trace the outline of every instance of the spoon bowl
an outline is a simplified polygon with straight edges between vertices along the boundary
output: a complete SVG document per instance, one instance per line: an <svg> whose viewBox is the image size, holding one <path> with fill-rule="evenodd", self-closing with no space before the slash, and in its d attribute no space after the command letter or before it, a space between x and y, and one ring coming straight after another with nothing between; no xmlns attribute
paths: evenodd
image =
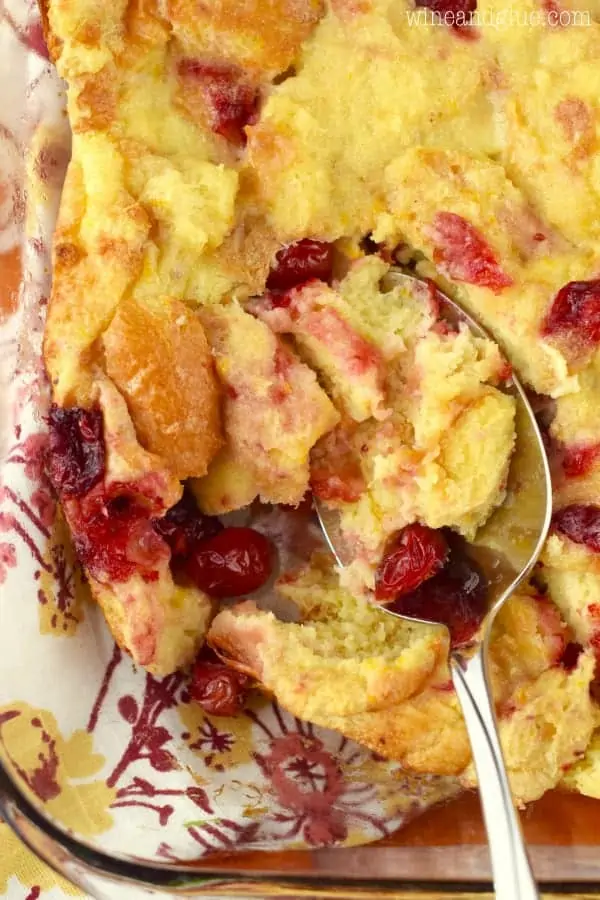
<svg viewBox="0 0 600 900"><path fill-rule="evenodd" d="M487 660L490 634L495 617L509 598L530 574L538 559L548 533L552 512L552 491L549 465L541 432L523 386L513 374L500 388L516 400L516 441L511 463L505 500L478 532L469 552L486 575L488 583L487 610L479 629L467 646L450 649L449 664L452 681L461 705L472 749L490 850L495 891L498 900L533 900L539 896L526 850L518 816L515 811L501 747L491 691ZM338 565L343 567L349 563L335 512L329 510L315 497L315 505L324 537ZM454 324L464 322L476 336L494 340L482 326L453 299L438 290L443 317ZM384 279L384 287L391 289L399 285L423 285L422 281L397 269L391 269ZM382 613L431 625L432 620L403 615L381 605Z"/></svg>

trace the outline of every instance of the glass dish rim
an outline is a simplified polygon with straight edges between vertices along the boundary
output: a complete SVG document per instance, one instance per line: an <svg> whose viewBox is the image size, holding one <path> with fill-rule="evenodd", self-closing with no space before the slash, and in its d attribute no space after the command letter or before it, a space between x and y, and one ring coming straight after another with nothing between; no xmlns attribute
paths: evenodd
<svg viewBox="0 0 600 900"><path fill-rule="evenodd" d="M59 874L85 890L118 885L145 889L152 895L208 896L247 898L261 896L257 891L263 889L273 898L301 897L289 891L311 890L310 898L340 897L367 900L388 896L397 898L424 897L424 890L459 898L463 892L484 894L492 890L486 844L447 845L442 847L377 847L376 843L354 847L291 851L316 863L311 872L288 865L250 867L241 865L224 866L211 862L211 856L192 862L168 863L139 861L114 856L69 833L46 816L40 807L27 798L0 757L0 815L15 834L35 854ZM529 845L540 886L565 895L600 897L600 860L597 846L559 846ZM369 875L364 859L384 862L393 856L395 861L404 859L406 870L386 877ZM333 860L348 862L352 856L357 875L341 874L342 866L331 865ZM476 864L470 874L457 877L457 866ZM253 852L264 856L265 861L275 858L271 850ZM435 867L447 867L447 877L436 876ZM427 863L435 865L433 873L423 868ZM233 861L236 853L228 854Z"/></svg>

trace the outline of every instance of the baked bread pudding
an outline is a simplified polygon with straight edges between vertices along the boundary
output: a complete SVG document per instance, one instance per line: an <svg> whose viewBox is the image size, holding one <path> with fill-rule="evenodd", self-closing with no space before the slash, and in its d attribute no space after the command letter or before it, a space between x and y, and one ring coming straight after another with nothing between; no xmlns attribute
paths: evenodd
<svg viewBox="0 0 600 900"><path fill-rule="evenodd" d="M600 63L597 23L554 25L538 0L515 0L519 24L499 24L505 7L493 0L214 0L208 4L181 0L43 0L42 11L49 50L67 87L73 146L54 243L54 277L43 354L53 391L48 466L90 586L117 641L139 665L159 676L190 667L192 693L209 713L234 714L250 685L268 692L293 714L334 729L417 772L460 775L467 785L474 781L466 734L447 668L448 643L469 644L485 610L487 579L467 549L505 498L515 441L515 407L505 388L513 367L532 394L554 472L555 514L542 565L497 619L490 653L494 692L509 772L518 802L533 800L558 783L600 797L597 666L600 656L600 202L597 184ZM309 528L311 494L336 513L351 562L341 573L319 549L298 569L276 564L277 541L227 515L265 504L282 507L299 532ZM481 339L445 316L439 288L453 295L485 325L494 340ZM275 592L296 611L286 622L252 596L275 577ZM448 624L449 629L386 617L377 601ZM466 12L481 12L479 23L441 24L432 14ZM392 264L420 278L391 284Z"/></svg>

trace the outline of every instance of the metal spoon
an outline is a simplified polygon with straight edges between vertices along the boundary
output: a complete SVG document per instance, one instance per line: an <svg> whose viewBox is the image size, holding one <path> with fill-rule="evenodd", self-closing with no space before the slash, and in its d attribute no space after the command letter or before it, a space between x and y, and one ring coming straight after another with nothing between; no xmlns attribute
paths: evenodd
<svg viewBox="0 0 600 900"><path fill-rule="evenodd" d="M541 434L532 409L522 386L514 375L506 389L516 399L516 445L512 460L506 499L478 534L471 550L484 570L488 567L489 583L489 607L478 634L469 648L452 649L448 658L453 685L461 705L473 755L490 851L495 892L498 900L535 900L539 895L525 846L519 818L515 811L498 733L498 728L491 692L487 658L490 635L494 619L503 605L530 573L539 556L550 525L552 496L549 466ZM345 553L337 522L337 513L328 510L315 498L317 512L325 539L338 564L344 566ZM450 319L465 321L476 336L491 338L484 328L449 297L440 293L447 305L445 312ZM390 288L403 283L423 284L419 280L393 268L385 279L384 286ZM382 611L400 618L413 618L403 616L381 607ZM498 569L493 561L503 558L503 565Z"/></svg>

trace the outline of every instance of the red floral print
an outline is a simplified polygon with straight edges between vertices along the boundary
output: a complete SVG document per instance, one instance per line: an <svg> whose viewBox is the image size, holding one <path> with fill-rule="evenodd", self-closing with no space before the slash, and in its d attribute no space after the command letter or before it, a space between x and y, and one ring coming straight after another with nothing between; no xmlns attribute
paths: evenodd
<svg viewBox="0 0 600 900"><path fill-rule="evenodd" d="M33 492L30 499L30 503L38 515L40 521L45 527L50 528L53 524L56 512L56 503L50 491L43 485Z"/></svg>
<svg viewBox="0 0 600 900"><path fill-rule="evenodd" d="M4 582L6 578L8 568L12 568L16 566L17 562L16 550L14 545L3 541L0 545L0 583Z"/></svg>
<svg viewBox="0 0 600 900"><path fill-rule="evenodd" d="M16 445L12 450L7 460L10 463L23 463L25 474L32 481L41 481L43 477L44 463L46 450L48 443L48 435L44 433L36 433L28 436L22 443Z"/></svg>
<svg viewBox="0 0 600 900"><path fill-rule="evenodd" d="M59 759L56 748L56 741L43 726L42 720L34 716L30 723L33 728L41 732L41 740L45 748L38 756L39 765L31 772L27 772L15 759L11 759L12 764L19 776L40 801L46 802L57 797L61 790L58 778ZM4 723L22 715L17 709L0 714L0 731Z"/></svg>
<svg viewBox="0 0 600 900"><path fill-rule="evenodd" d="M146 678L146 687L141 707L133 696L127 696L120 698L118 705L120 715L132 728L132 734L123 754L107 781L109 787L115 786L129 766L140 759L146 759L154 770L161 772L169 771L177 768L175 756L163 746L171 740L171 733L164 727L157 724L158 717L166 710L176 705L178 688L182 685L183 675L177 674L159 680L148 674Z"/></svg>

